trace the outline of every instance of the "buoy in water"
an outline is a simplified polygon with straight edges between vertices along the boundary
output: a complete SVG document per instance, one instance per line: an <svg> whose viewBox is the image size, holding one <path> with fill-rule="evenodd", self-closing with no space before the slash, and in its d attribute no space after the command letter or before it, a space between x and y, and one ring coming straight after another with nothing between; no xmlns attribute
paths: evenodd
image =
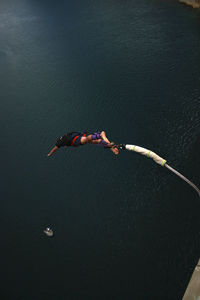
<svg viewBox="0 0 200 300"><path fill-rule="evenodd" d="M44 231L44 232L48 237L52 237L54 233L53 232L48 226Z"/></svg>

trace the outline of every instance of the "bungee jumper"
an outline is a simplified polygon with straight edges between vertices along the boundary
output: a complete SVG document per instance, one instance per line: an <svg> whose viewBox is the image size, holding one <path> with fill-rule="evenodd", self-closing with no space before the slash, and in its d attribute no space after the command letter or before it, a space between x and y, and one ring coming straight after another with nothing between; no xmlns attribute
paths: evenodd
<svg viewBox="0 0 200 300"><path fill-rule="evenodd" d="M53 155L60 147L69 147L67 146L77 147L82 146L88 144L96 144L101 146L104 148L108 148L116 155L120 154L119 153L119 149L115 146L115 144L110 142L106 136L106 135L105 131L100 131L92 133L82 132L70 132L64 135L59 137L55 145L50 151L47 156L49 157Z"/></svg>
<svg viewBox="0 0 200 300"><path fill-rule="evenodd" d="M69 146L78 147L87 144L97 144L103 146L103 148L109 148L115 155L119 155L119 150L127 150L136 152L153 159L156 163L162 166L167 168L186 182L195 189L200 198L200 191L198 187L187 178L167 164L167 161L152 151L142 147L134 145L128 144L115 144L110 142L106 136L105 131L99 131L94 133L80 132L70 132L58 138L56 144L50 151L47 156L53 155L60 147L65 147Z"/></svg>
<svg viewBox="0 0 200 300"><path fill-rule="evenodd" d="M120 145L115 145L118 149L123 150L127 150L136 152L146 156L146 157L151 158L158 164L162 166L167 168L182 179L195 189L199 196L200 198L200 191L198 187L187 178L177 171L170 166L166 163L167 161L155 153L150 150L147 149L139 146L127 144L118 144Z"/></svg>

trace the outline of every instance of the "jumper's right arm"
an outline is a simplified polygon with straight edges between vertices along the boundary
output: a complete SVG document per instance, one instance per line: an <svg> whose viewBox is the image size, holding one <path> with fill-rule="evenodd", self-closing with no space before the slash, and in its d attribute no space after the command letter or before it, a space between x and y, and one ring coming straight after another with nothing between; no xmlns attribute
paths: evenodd
<svg viewBox="0 0 200 300"><path fill-rule="evenodd" d="M59 148L56 146L54 146L48 154L47 156L49 157L55 153Z"/></svg>

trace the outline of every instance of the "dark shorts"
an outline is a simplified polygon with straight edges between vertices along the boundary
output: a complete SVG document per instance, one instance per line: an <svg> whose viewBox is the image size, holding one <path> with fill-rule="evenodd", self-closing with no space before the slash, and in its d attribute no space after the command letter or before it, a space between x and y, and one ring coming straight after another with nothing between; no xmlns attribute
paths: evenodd
<svg viewBox="0 0 200 300"><path fill-rule="evenodd" d="M86 136L86 133L82 133L78 135L77 135L73 138L72 145L72 146L76 147L84 145L82 144L81 143L81 138L84 136Z"/></svg>

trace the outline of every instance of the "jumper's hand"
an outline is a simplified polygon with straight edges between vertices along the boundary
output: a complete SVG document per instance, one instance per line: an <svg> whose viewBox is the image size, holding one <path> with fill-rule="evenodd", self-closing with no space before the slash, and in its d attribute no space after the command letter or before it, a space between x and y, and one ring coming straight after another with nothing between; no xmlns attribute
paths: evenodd
<svg viewBox="0 0 200 300"><path fill-rule="evenodd" d="M49 157L55 153L58 149L57 145L56 147L55 145L48 154L47 156Z"/></svg>

